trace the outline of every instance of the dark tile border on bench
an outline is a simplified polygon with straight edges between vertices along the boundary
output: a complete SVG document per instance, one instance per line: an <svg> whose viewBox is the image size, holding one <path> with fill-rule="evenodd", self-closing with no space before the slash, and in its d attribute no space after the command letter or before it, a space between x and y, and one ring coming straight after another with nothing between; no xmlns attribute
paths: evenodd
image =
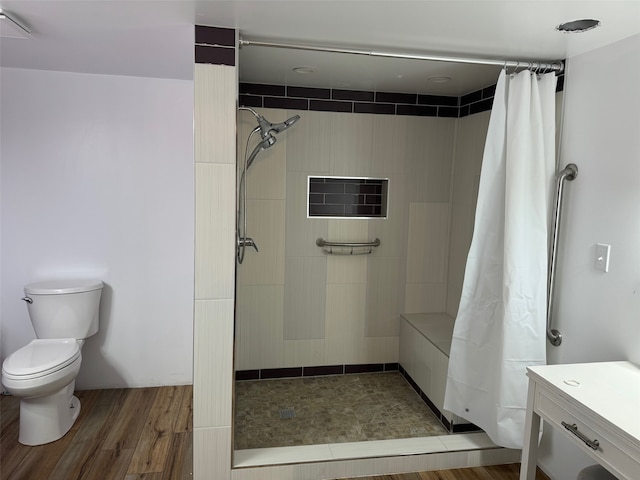
<svg viewBox="0 0 640 480"><path fill-rule="evenodd" d="M472 423L464 424L452 424L442 413L422 390L401 365L398 365L398 369L401 374L409 384L413 388L442 424L450 433L454 433L477 432L482 430Z"/></svg>

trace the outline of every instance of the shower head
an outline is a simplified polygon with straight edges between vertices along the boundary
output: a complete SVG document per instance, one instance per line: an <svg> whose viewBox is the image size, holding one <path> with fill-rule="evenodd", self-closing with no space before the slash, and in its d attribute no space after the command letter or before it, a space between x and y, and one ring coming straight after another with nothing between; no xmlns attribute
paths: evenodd
<svg viewBox="0 0 640 480"><path fill-rule="evenodd" d="M278 134L290 127L292 125L300 119L300 115L296 115L292 117L281 123L273 124L267 121L264 117L259 117L258 121L261 131L261 135L264 139L268 133L274 132Z"/></svg>
<svg viewBox="0 0 640 480"><path fill-rule="evenodd" d="M292 125L300 119L300 115L296 115L284 121L284 122L275 124L268 121L266 118L259 114L253 109L249 107L239 107L240 110L246 110L251 112L257 120L259 126L261 137L265 139L272 135L272 133L278 134L290 127Z"/></svg>

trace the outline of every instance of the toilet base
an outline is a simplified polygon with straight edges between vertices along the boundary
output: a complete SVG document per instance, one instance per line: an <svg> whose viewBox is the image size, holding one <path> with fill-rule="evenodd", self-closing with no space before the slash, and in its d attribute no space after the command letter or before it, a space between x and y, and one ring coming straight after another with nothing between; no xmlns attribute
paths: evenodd
<svg viewBox="0 0 640 480"><path fill-rule="evenodd" d="M20 402L20 415L19 442L25 445L34 446L52 442L61 438L69 431L80 413L80 400L73 395L75 387L75 380L65 387L49 395L32 398L22 398Z"/></svg>

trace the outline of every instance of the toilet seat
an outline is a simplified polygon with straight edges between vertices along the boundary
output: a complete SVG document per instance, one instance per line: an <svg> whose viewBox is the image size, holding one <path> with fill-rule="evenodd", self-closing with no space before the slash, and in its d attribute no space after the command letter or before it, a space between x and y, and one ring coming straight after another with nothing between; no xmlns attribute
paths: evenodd
<svg viewBox="0 0 640 480"><path fill-rule="evenodd" d="M2 368L3 378L13 380L30 380L46 376L61 370L75 362L82 355L76 339L36 339L7 357L4 362Z"/></svg>

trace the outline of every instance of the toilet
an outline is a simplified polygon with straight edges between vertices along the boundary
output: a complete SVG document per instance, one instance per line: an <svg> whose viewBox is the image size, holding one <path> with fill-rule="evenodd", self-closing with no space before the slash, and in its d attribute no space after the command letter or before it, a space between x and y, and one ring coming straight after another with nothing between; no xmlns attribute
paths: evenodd
<svg viewBox="0 0 640 480"><path fill-rule="evenodd" d="M7 357L3 362L1 382L6 391L20 399L19 442L25 445L40 445L58 440L68 432L80 413L80 402L74 395L75 379L79 372L82 358L81 351L85 339L98 332L99 306L103 285L100 280L77 280L57 280L28 284L24 289L28 310L37 338Z"/></svg>

